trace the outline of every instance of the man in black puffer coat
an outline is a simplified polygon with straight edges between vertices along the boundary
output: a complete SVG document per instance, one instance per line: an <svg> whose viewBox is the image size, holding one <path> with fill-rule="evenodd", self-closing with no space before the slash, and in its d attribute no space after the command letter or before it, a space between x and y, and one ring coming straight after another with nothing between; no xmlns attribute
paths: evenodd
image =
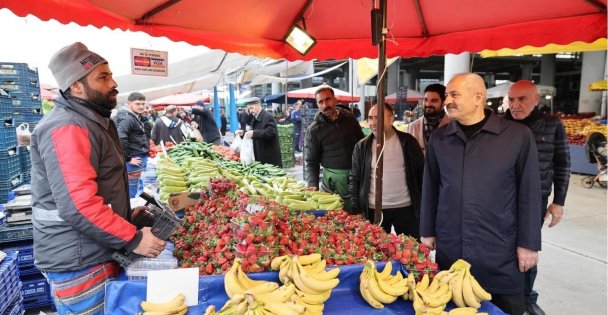
<svg viewBox="0 0 608 315"><path fill-rule="evenodd" d="M351 212L351 200L348 184L348 179L352 163L352 156L355 145L364 135L360 126L351 112L337 107L337 100L331 87L324 85L315 92L316 99L319 110L312 124L308 127L305 140L305 147L306 179L310 188L319 189L320 164L323 166L323 181L320 186L322 190L339 194L344 199L344 210Z"/></svg>
<svg viewBox="0 0 608 315"><path fill-rule="evenodd" d="M558 118L543 114L538 107L540 96L536 86L531 81L521 80L511 85L508 96L510 108L505 115L506 119L517 121L528 126L534 135L538 153L540 175L542 195L542 222L551 215L551 220L549 227L555 226L561 219L563 215L563 208L569 184L570 170L570 157L566 134L562 123ZM526 273L525 282L525 290L527 302L527 312L532 315L545 314L537 304L538 293L532 289L537 272L537 268L533 267ZM548 198L551 193L552 186L555 188L553 202L548 206Z"/></svg>

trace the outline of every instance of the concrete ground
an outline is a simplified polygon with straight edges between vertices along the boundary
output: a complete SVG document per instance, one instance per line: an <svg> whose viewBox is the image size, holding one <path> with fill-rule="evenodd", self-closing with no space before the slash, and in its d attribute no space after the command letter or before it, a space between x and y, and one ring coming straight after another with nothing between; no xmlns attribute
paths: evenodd
<svg viewBox="0 0 608 315"><path fill-rule="evenodd" d="M542 251L540 255L539 269L535 287L539 294L538 303L548 315L576 314L585 315L608 313L607 302L607 190L596 186L590 189L583 188L580 183L583 176L572 174L569 190L564 209L564 216L561 222L552 228L548 228L546 223L543 229ZM302 165L297 165L286 172L302 180ZM39 314L39 310L26 312L28 314Z"/></svg>

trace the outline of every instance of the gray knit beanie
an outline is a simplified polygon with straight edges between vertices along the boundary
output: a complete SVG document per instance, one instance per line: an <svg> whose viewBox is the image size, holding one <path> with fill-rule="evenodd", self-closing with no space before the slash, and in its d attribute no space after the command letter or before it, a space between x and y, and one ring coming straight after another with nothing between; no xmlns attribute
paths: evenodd
<svg viewBox="0 0 608 315"><path fill-rule="evenodd" d="M60 90L65 92L73 83L84 77L94 70L98 66L107 62L104 58L91 51L83 44L79 42L77 42L63 48L52 56L49 64L49 68L53 74L59 86Z"/></svg>

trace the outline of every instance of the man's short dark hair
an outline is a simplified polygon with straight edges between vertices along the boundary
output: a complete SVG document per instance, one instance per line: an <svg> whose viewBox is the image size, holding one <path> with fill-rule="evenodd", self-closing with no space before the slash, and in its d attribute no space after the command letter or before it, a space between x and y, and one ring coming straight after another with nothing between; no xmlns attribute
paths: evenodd
<svg viewBox="0 0 608 315"><path fill-rule="evenodd" d="M446 98L445 92L446 88L444 85L440 84L430 84L432 85L429 85L424 89L424 93L429 92L433 92L438 93L440 97L442 102L444 102Z"/></svg>
<svg viewBox="0 0 608 315"><path fill-rule="evenodd" d="M132 92L128 97L128 102L139 101L145 101L146 99L146 97L142 94L138 92Z"/></svg>

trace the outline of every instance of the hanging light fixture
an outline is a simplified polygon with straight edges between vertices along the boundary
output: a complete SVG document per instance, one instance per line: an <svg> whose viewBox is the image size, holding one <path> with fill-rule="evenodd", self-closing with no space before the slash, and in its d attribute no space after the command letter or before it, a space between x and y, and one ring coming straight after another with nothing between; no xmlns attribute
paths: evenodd
<svg viewBox="0 0 608 315"><path fill-rule="evenodd" d="M302 28L295 24L294 24L285 37L284 41L297 51L302 55L304 55L316 44L316 40Z"/></svg>

